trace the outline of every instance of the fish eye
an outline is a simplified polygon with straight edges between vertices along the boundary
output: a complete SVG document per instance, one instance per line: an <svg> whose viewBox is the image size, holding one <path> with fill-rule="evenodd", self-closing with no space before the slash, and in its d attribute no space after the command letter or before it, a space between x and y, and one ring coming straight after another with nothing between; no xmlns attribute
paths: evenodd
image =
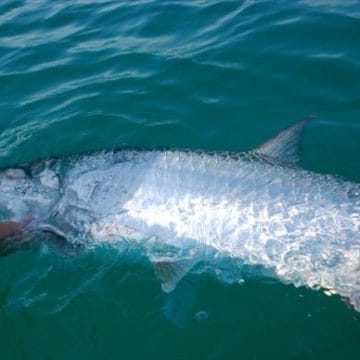
<svg viewBox="0 0 360 360"><path fill-rule="evenodd" d="M25 171L19 168L13 168L11 169L7 169L4 174L5 174L6 178L15 180L18 179L24 179L26 176Z"/></svg>

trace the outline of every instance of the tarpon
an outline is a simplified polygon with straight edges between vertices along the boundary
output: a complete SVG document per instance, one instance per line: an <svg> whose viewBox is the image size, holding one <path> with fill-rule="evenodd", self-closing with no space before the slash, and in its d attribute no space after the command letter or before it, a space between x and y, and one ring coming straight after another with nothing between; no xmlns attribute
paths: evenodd
<svg viewBox="0 0 360 360"><path fill-rule="evenodd" d="M360 184L347 181L331 175L317 174L300 168L299 138L309 117L280 132L277 136L250 152L242 153L166 150L148 150L122 149L44 159L25 165L4 169L0 173L0 243L5 251L29 241L41 233L75 244L90 246L106 242L124 247L137 245L151 260L165 292L171 292L188 271L205 263L210 267L226 259L245 269L263 269L265 273L286 283L323 289L329 294L337 293L348 300L360 312Z"/></svg>

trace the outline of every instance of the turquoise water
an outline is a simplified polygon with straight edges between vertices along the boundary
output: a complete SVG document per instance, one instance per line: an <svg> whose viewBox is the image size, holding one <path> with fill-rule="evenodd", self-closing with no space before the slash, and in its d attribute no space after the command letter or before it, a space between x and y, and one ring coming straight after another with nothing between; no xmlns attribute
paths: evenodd
<svg viewBox="0 0 360 360"><path fill-rule="evenodd" d="M354 181L360 182L360 126L359 117L360 95L360 7L357 1L145 1L25 1L1 0L0 8L0 166L22 163L46 156L109 148L116 146L196 148L216 150L245 151L264 141L286 126L310 113L319 113L318 119L308 126L303 146L305 168L322 173L334 173ZM37 249L19 252L0 259L0 359L271 359L360 359L360 316L337 296L327 297L323 293L263 279L246 279L240 284L221 284L209 275L190 274L179 294L170 299L163 294L149 263L144 259L125 259L114 249L101 247L73 256L64 256L52 249Z"/></svg>

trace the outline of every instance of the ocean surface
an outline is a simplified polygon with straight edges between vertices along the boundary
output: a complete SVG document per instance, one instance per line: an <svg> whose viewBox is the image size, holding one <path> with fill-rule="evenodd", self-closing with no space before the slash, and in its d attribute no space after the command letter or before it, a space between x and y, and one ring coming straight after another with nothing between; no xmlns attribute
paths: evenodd
<svg viewBox="0 0 360 360"><path fill-rule="evenodd" d="M254 1L171 1L1 0L0 8L0 166L18 164L48 156L127 146L246 151L265 141L283 128L311 113L318 113L317 120L308 125L303 144L304 167L317 172L335 174L356 182L360 181L360 3L354 0ZM321 292L262 278L245 278L237 283L221 283L209 274L189 274L183 289L170 298L164 294L149 262L145 259L124 259L115 248L99 247L67 257L50 248L21 251L0 259L0 359L77 359L360 359L360 315L338 296L328 297Z"/></svg>

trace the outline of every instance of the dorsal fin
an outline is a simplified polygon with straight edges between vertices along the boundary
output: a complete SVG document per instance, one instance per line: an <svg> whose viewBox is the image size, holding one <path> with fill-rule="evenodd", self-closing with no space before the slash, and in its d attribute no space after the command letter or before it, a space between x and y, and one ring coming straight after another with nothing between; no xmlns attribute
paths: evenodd
<svg viewBox="0 0 360 360"><path fill-rule="evenodd" d="M315 117L315 115L310 115L282 131L276 136L255 149L252 153L258 155L268 157L281 163L296 164L300 163L300 146L301 136L305 125Z"/></svg>

